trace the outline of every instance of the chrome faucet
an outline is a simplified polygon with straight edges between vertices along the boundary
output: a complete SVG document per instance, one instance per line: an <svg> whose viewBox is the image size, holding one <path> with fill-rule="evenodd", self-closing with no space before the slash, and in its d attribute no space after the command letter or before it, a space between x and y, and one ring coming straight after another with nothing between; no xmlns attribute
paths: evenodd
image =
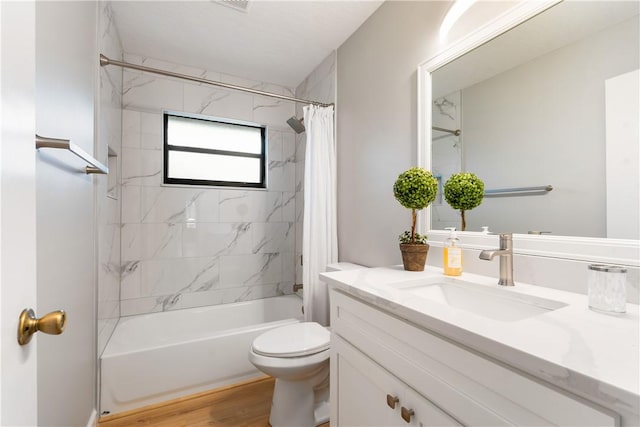
<svg viewBox="0 0 640 427"><path fill-rule="evenodd" d="M478 257L483 260L491 260L496 256L500 256L500 276L498 284L502 286L514 286L513 275L513 258L512 235L511 233L504 233L499 235L500 241L500 248L496 250L483 250Z"/></svg>

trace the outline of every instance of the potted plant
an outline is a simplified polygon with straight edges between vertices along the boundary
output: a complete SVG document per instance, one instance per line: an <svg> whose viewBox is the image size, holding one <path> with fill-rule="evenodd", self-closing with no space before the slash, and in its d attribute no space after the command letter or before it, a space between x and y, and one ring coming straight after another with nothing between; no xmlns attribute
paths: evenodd
<svg viewBox="0 0 640 427"><path fill-rule="evenodd" d="M461 230L464 231L466 227L465 211L473 209L482 203L484 195L484 183L475 174L467 172L463 172L452 175L447 181L444 186L444 194L446 202L454 209L460 210L461 216Z"/></svg>
<svg viewBox="0 0 640 427"><path fill-rule="evenodd" d="M412 215L411 230L405 232L399 236L401 253L405 270L412 271L423 271L429 247L430 246L426 243L427 237L416 233L416 229L417 211L427 207L431 202L435 200L438 185L435 177L428 171L422 168L414 167L399 175L393 187L394 195L401 205L412 210Z"/></svg>

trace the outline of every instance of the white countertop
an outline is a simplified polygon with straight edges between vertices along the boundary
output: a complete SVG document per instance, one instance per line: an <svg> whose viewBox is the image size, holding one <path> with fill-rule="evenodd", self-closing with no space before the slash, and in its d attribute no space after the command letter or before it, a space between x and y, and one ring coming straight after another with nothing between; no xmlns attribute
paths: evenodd
<svg viewBox="0 0 640 427"><path fill-rule="evenodd" d="M627 304L625 315L608 315L589 310L587 296L518 282L515 287L499 287L496 278L464 273L458 279L506 292L514 292L567 303L565 307L515 321L494 320L462 309L458 309L402 291L397 284L409 281L414 282L435 277L447 278L440 269L428 267L424 272L407 272L400 266L324 273L320 275L328 284L404 319L454 340L498 360L604 406L623 413L636 415L640 413L640 323L638 305Z"/></svg>

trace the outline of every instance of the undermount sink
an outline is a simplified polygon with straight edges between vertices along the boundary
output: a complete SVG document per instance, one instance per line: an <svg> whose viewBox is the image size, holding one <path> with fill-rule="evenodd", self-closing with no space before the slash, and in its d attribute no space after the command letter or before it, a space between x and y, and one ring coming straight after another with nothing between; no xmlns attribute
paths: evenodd
<svg viewBox="0 0 640 427"><path fill-rule="evenodd" d="M424 298L434 302L465 311L484 317L501 321L516 321L542 314L567 306L565 303L544 298L524 294L501 288L495 288L455 279L447 279L438 278L430 280L399 284L393 287L417 297Z"/></svg>

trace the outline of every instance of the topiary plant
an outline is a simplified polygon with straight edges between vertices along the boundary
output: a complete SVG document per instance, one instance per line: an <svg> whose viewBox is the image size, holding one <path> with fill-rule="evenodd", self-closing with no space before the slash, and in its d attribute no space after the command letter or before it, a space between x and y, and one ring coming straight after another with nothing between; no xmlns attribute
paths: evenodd
<svg viewBox="0 0 640 427"><path fill-rule="evenodd" d="M411 232L406 231L398 237L401 243L416 244L426 244L426 236L419 235L415 231L417 215L417 211L426 207L435 200L437 189L437 180L430 172L422 168L414 167L399 175L393 187L394 195L401 205L412 210L412 215Z"/></svg>
<svg viewBox="0 0 640 427"><path fill-rule="evenodd" d="M481 204L484 196L484 183L475 174L467 172L463 172L452 175L447 181L444 186L444 194L446 202L454 209L460 210L462 223L461 230L464 231L466 227L465 211L473 209Z"/></svg>

